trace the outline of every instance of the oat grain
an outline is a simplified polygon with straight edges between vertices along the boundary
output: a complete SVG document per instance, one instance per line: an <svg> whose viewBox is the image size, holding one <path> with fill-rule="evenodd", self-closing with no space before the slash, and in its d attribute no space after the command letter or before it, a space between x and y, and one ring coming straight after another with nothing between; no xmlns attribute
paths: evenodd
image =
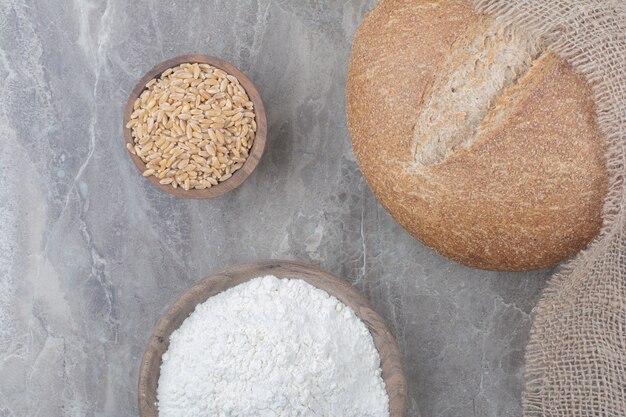
<svg viewBox="0 0 626 417"><path fill-rule="evenodd" d="M145 89L134 103L133 112L126 127L130 129L134 144L126 144L130 153L139 156L146 165L143 175L147 177L153 175L160 179L160 184L188 189L206 189L225 181L244 165L255 138L256 126L254 107L243 87L236 77L208 64L184 63L163 72L160 76L149 81Z"/></svg>

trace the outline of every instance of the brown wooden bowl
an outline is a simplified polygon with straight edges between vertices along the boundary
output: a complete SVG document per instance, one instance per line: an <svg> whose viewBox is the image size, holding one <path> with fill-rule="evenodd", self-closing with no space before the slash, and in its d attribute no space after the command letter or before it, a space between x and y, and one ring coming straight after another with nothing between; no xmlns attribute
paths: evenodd
<svg viewBox="0 0 626 417"><path fill-rule="evenodd" d="M161 358L168 348L170 336L194 310L196 305L225 290L257 277L272 275L282 278L299 278L335 297L351 308L364 323L371 333L381 359L382 377L385 382L389 399L390 417L405 417L407 390L406 381L402 365L401 355L396 341L382 318L372 307L364 295L346 281L314 267L297 262L277 260L263 260L235 266L207 277L183 293L168 309L155 326L146 347L142 360L139 374L138 393L139 413L141 417L158 417L157 398L157 387L160 374Z"/></svg>
<svg viewBox="0 0 626 417"><path fill-rule="evenodd" d="M194 189L186 190L180 187L175 188L168 184L160 184L156 176L145 177L151 184L165 192L184 198L201 199L217 197L239 186L255 170L264 151L267 135L267 119L261 96L254 85L247 76L234 66L218 58L204 55L182 55L165 61L157 65L145 75L137 84L130 95L125 108L123 126L125 142L134 145L131 133L131 129L126 127L132 113L134 103L144 90L147 83L152 79L160 76L165 70L183 63L200 63L212 65L236 77L244 87L250 99L253 103L256 116L257 132L249 156L243 166L233 174L230 178L219 184L210 188L199 190ZM135 165L141 174L147 169L140 157L128 152Z"/></svg>

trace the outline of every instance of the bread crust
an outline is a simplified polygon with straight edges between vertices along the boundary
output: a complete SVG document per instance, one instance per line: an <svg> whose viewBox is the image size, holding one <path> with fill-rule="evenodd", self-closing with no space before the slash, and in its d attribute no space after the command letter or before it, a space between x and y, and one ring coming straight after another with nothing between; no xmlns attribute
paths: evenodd
<svg viewBox="0 0 626 417"><path fill-rule="evenodd" d="M477 268L508 271L527 270L552 266L582 249L599 232L603 200L608 186L605 162L605 141L597 127L591 88L565 61L547 51L516 84L504 90L480 125L469 146L459 149L438 164L416 166L412 143L413 129L429 86L447 70L441 66L456 41L484 25L489 16L476 14L467 1L384 0L369 14L355 36L350 62L347 90L348 123L355 155L366 180L381 203L397 222L419 240L439 253L464 264Z"/></svg>

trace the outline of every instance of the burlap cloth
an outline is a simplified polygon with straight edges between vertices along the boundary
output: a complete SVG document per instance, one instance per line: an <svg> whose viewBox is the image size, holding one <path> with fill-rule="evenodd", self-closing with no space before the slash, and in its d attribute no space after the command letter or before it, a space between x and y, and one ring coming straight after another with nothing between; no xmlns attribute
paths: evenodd
<svg viewBox="0 0 626 417"><path fill-rule="evenodd" d="M610 174L610 188L604 209L604 223L600 234L585 250L559 270L551 279L536 309L529 342L526 349L525 382L523 396L524 416L578 417L597 416L626 417L626 186L625 182L626 152L626 0L474 0L476 10L494 15L502 22L515 24L544 38L553 50L571 63L576 70L587 78L593 86L597 105L598 121L608 140L607 162Z"/></svg>

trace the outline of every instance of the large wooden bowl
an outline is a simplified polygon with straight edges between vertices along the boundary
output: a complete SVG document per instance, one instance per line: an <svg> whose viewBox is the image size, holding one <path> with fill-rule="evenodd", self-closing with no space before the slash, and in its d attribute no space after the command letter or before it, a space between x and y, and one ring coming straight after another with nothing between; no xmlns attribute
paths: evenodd
<svg viewBox="0 0 626 417"><path fill-rule="evenodd" d="M261 97L256 88L247 76L234 66L218 58L204 55L182 55L165 61L157 65L144 76L137 84L130 95L125 108L123 126L125 142L134 145L131 133L131 129L126 127L132 113L134 103L144 90L147 83L152 79L158 77L167 69L183 63L199 63L208 64L220 69L236 77L244 87L250 99L253 103L256 117L257 131L249 156L243 166L233 174L230 178L219 184L203 190L175 188L168 184L160 184L156 176L145 177L151 184L164 191L179 197L197 199L213 198L221 195L241 185L246 178L250 176L258 164L264 150L267 136L267 122L265 110ZM139 156L128 153L141 175L146 169L145 164Z"/></svg>
<svg viewBox="0 0 626 417"><path fill-rule="evenodd" d="M403 370L401 357L396 341L380 315L374 310L365 296L347 282L319 269L297 262L273 260L265 260L235 266L207 277L182 294L169 308L153 329L142 359L139 375L138 393L139 413L141 417L158 417L157 398L157 391L162 355L168 348L170 336L194 310L197 304L204 302L210 297L227 289L257 277L272 275L282 278L300 278L332 295L351 308L365 324L371 333L381 359L382 377L385 382L388 395L391 417L405 417L407 392L406 381Z"/></svg>

